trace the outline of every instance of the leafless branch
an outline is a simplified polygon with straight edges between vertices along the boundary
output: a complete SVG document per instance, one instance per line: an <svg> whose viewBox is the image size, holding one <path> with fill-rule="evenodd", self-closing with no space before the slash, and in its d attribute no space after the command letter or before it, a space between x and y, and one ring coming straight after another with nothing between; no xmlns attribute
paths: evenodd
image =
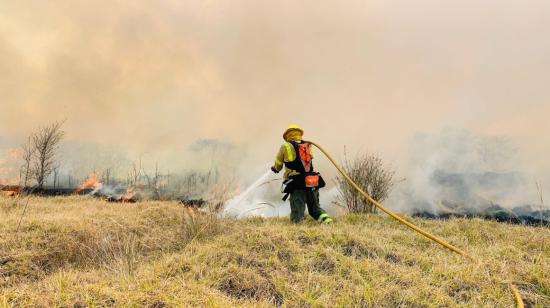
<svg viewBox="0 0 550 308"><path fill-rule="evenodd" d="M35 179L39 188L42 188L46 179L53 171L56 161L56 154L60 143L65 134L62 128L64 121L55 122L47 126L39 128L36 132L31 135L32 143L36 158L34 162L34 169L33 171Z"/></svg>
<svg viewBox="0 0 550 308"><path fill-rule="evenodd" d="M23 180L23 189L24 189L28 186L30 178L31 178L32 174L32 161L34 156L35 150L34 146L33 148L32 140L31 136L29 136L27 142L21 146L22 150L22 158L24 163L23 164L21 168L21 172Z"/></svg>

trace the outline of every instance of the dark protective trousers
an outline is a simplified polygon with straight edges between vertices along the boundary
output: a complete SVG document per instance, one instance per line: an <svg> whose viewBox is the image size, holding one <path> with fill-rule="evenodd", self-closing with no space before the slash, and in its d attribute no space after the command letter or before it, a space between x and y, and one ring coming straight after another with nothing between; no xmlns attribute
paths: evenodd
<svg viewBox="0 0 550 308"><path fill-rule="evenodd" d="M292 192L290 196L291 215L291 222L298 223L303 220L305 212L305 207L307 203L308 213L316 220L318 220L319 216L326 213L319 205L319 191L308 191L300 189L297 189Z"/></svg>

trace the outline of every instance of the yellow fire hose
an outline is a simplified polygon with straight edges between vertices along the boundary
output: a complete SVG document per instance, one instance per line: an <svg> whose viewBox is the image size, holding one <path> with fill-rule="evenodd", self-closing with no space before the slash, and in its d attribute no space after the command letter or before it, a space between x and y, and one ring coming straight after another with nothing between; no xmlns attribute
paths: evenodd
<svg viewBox="0 0 550 308"><path fill-rule="evenodd" d="M399 222L405 225L411 229L421 234L444 247L454 252L473 260L475 259L462 250L452 245L430 233L422 229L391 211L375 200L355 183L349 176L335 161L321 146L313 142L307 141L319 149L329 160L346 180L353 187L370 202L373 204L379 209L387 214ZM512 282L508 282L510 288L515 298L517 308L523 308L524 304L517 288Z"/></svg>

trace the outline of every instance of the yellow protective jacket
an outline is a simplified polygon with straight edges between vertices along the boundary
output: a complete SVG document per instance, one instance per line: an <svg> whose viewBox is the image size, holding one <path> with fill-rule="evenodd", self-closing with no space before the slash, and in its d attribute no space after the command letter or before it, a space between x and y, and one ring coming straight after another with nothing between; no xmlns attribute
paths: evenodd
<svg viewBox="0 0 550 308"><path fill-rule="evenodd" d="M281 171L283 168L285 162L291 162L295 160L297 153L292 144L288 142L284 142L281 146L275 158L274 166L276 170ZM284 173L284 178L287 179L291 176L297 175L300 173L294 170L288 168L284 168L286 169ZM313 159L313 153L311 153L312 157ZM298 141L300 140L295 140Z"/></svg>

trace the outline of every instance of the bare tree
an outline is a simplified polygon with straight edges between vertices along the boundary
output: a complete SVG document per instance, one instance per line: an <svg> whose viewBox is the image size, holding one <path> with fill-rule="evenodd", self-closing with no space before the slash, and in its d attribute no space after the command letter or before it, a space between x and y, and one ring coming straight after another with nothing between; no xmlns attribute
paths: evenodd
<svg viewBox="0 0 550 308"><path fill-rule="evenodd" d="M102 174L101 181L103 183L107 185L110 185L111 177L111 168L106 168Z"/></svg>
<svg viewBox="0 0 550 308"><path fill-rule="evenodd" d="M129 184L130 186L134 186L137 185L141 177L142 169L142 161L140 156L139 162L137 165L134 161L132 164L132 169L130 170L129 177Z"/></svg>
<svg viewBox="0 0 550 308"><path fill-rule="evenodd" d="M32 161L34 156L35 150L35 149L32 143L32 138L29 136L27 143L26 143L21 146L22 150L22 158L24 162L24 163L21 168L21 172L23 183L23 189L26 188L32 175Z"/></svg>
<svg viewBox="0 0 550 308"><path fill-rule="evenodd" d="M146 172L147 171L143 170L144 175L147 181L147 183L148 189L152 191L156 200L159 200L161 197L161 192L160 185L162 177L162 175L161 175L158 167L158 163L156 163L155 166L155 171L153 176L149 176Z"/></svg>
<svg viewBox="0 0 550 308"><path fill-rule="evenodd" d="M53 168L54 180L53 185L55 190L59 185L59 178L60 166L58 165Z"/></svg>
<svg viewBox="0 0 550 308"><path fill-rule="evenodd" d="M349 161L346 155L343 165L344 170L362 189L370 194L372 198L378 201L382 201L387 198L393 184L394 171L386 168L381 159L375 155L366 153L362 155L358 155L353 161ZM348 183L344 177L340 176L336 179L340 193L339 201L347 207L350 212L356 212L371 213L376 212L376 207L364 197L358 194L358 192Z"/></svg>
<svg viewBox="0 0 550 308"><path fill-rule="evenodd" d="M56 161L56 153L60 143L64 135L62 128L64 121L59 122L55 122L47 126L41 127L31 136L36 158L34 164L34 168L33 172L39 188L42 188L47 177L53 172Z"/></svg>

